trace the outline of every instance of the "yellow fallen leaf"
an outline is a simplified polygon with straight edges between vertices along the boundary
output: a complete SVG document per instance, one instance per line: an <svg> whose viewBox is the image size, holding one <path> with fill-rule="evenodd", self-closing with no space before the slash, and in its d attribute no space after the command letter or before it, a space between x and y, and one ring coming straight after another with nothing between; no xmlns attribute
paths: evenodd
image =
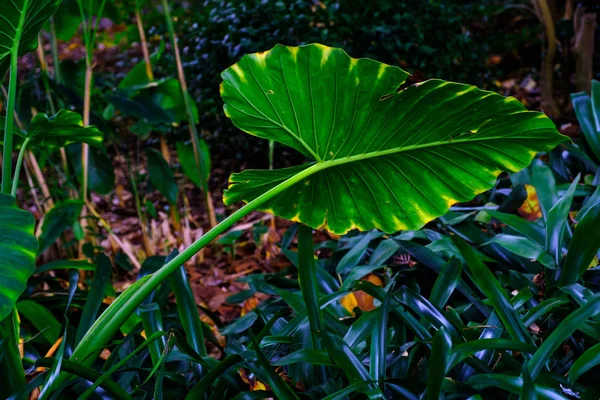
<svg viewBox="0 0 600 400"><path fill-rule="evenodd" d="M518 213L524 218L530 221L534 221L543 216L542 215L540 205L536 190L534 186L525 183L525 187L527 192L527 197L523 203L518 209Z"/></svg>

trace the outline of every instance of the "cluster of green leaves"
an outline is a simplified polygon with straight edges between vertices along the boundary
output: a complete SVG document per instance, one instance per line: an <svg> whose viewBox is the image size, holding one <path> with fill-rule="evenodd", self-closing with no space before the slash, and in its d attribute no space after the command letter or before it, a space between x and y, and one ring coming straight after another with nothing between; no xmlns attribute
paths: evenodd
<svg viewBox="0 0 600 400"><path fill-rule="evenodd" d="M45 391L86 397L98 387L118 398L160 397L168 391L187 398L350 398L360 393L369 398L504 398L508 392L532 398L564 399L575 394L585 399L597 396L593 369L600 361L595 315L600 310L600 297L581 283L595 279L596 272L588 269L600 244L594 229L600 207L595 187L569 183L571 174L595 171L575 145L571 145L573 156L563 157L551 148L564 140L543 115L526 111L518 102L466 86L434 80L396 92L408 75L400 69L366 59L353 60L340 50L317 45L293 48L279 46L267 52L247 56L223 73L222 91L226 114L244 131L289 145L313 160L307 164L284 170L244 172L233 177L226 201L248 200L249 204L182 254L148 259L139 273L139 280L98 317L102 299L111 289L106 285L110 262L100 253L96 257L96 271L74 334L62 336L68 344L51 360L42 358L37 341L54 339L60 323L52 321L53 331L34 340L38 325L31 332L32 339L26 346L36 366L53 365L46 377ZM274 274L255 274L244 278L250 289L228 299L240 303L260 291L270 298L226 328L215 318L215 325L228 339L225 347L200 320L181 262L257 206L302 223L288 230L279 246L294 266ZM536 188L543 216L535 223L513 215L525 184ZM304 224L342 233L357 227L367 232L353 231L339 240L320 242L315 249L331 256L315 259L311 229ZM447 212L450 205L492 187L480 200L488 205L475 213ZM374 309L347 309L358 290L373 296ZM22 298L24 314L29 313L32 322L52 314ZM66 262L42 266L40 270L94 268L90 264ZM66 305L86 297L74 287L76 273L71 272L70 293ZM206 356L205 337L224 354L219 361ZM524 170L535 152L547 153L548 164L539 160ZM112 352L106 361L97 358L97 349L108 346ZM74 348L73 356L56 369L65 348ZM433 112L444 129L426 128ZM496 182L496 176L502 168L518 173ZM368 274L377 274L382 286L359 279ZM56 311L66 304L55 297L46 306ZM402 168L383 171L378 163ZM56 374L59 369L70 374L71 380ZM334 106L332 113L325 113L324 103ZM578 210L575 224L568 212ZM417 110L421 113L404 115L403 110ZM319 196L339 193L327 201ZM40 385L41 377L24 390ZM437 217L427 228L415 230ZM40 309L35 319L30 308ZM175 292L175 305L167 299ZM428 184L415 185L417 177ZM356 110L346 104L362 104Z"/></svg>
<svg viewBox="0 0 600 400"><path fill-rule="evenodd" d="M342 50L319 45L276 48L248 56L222 73L224 113L242 131L292 147L307 163L279 170L248 170L232 176L224 201L248 203L180 254L146 259L135 284L119 295L110 284L114 265L99 249L84 245L85 260L62 260L35 267L35 258L71 227L77 243L83 236L78 221L84 202L67 198L46 213L37 245L31 214L16 208L14 195L0 194L2 293L0 300L1 379L12 374L3 366L21 362L15 338L23 337L25 371L48 368L11 394L12 398L24 398L36 387L41 387L41 397L163 398L166 393L178 398L357 398L505 398L509 392L527 398L597 398L600 392L596 381L600 355L597 317L600 307L595 264L600 238L595 228L600 217L598 182L591 178L598 168L596 155L588 156L579 142L551 150L565 140L543 114L528 111L517 101L461 84L435 80L405 87L408 72L368 59L352 59ZM270 298L228 327L204 310L227 340L226 346L201 319L182 263L257 208L300 223L287 231L279 246L294 266L274 274L254 274L244 278L250 289L229 298L230 303L242 302L260 291ZM150 80L140 63L98 107L96 115L110 119L116 111L136 120L133 132L145 138L152 131L166 130L190 116L177 79ZM97 128L83 126L79 115L61 109L55 116L37 114L22 133L7 122L6 134L23 136L19 159L27 148L53 150L66 145L75 173L81 176L81 154L76 143L101 144L104 137ZM179 192L170 167L156 150L147 150L149 182L174 206ZM189 146L177 146L182 168L190 179L205 190L210 163L198 166ZM593 121L584 125L585 138L593 151L598 129L596 84L591 99L582 95L578 113ZM530 223L514 214L526 187L536 188L542 217ZM29 34L43 25L29 11L15 14L15 26ZM386 2L381 15L403 17L385 25L396 35L410 18ZM488 206L461 214L449 206L489 190L478 199ZM432 51L412 43L404 47L381 40L382 51L402 48L416 60ZM47 19L60 2L14 1L15 8L37 5ZM347 236L312 246L312 227ZM348 308L358 291L373 297L374 309ZM113 183L89 178L92 191L112 191ZM90 173L101 177L103 161L91 152ZM207 357L206 340L222 353L221 359ZM15 55L34 48L28 35L22 52L17 38ZM91 15L107 3L103 1L81 9ZM431 4L446 19L448 10L436 1ZM311 9L338 12L337 3ZM360 279L374 273L382 286ZM513 172L509 179L495 180L501 171ZM340 18L354 28L356 18ZM109 357L97 357L104 348L110 349ZM117 297L108 308L104 305L107 297ZM330 40L346 40L349 31ZM315 249L331 256L315 258ZM541 153L533 165L527 167L536 153ZM320 36L330 31L317 26ZM25 323L19 329L17 312ZM14 91L7 101L14 106ZM43 299L36 291L45 287Z"/></svg>

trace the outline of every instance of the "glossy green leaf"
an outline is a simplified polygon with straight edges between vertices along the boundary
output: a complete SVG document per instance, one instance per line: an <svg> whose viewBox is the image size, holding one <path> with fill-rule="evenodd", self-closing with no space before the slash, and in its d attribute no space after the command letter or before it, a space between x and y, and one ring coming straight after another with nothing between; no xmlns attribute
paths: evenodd
<svg viewBox="0 0 600 400"><path fill-rule="evenodd" d="M491 211L487 211L491 216L523 235L539 244L543 245L545 242L545 231L544 226L526 220L516 215L503 213L492 210Z"/></svg>
<svg viewBox="0 0 600 400"><path fill-rule="evenodd" d="M474 195L492 187L501 171L517 171L528 165L536 152L550 150L565 139L556 132L553 123L542 114L528 111L518 101L462 84L431 80L399 90L409 74L398 68L367 59L353 59L340 49L314 44L300 47L275 46L271 51L244 56L241 61L222 73L221 93L225 103L224 110L238 128L257 136L279 142L294 148L313 161L303 165L272 171L248 170L230 177L230 187L224 195L224 202L251 201L280 183L295 176L298 182L269 201L261 208L285 218L300 221L314 228L323 227L335 233L344 233L353 228L364 230L375 228L388 232L420 228L427 222L445 213L453 203L472 199Z"/></svg>
<svg viewBox="0 0 600 400"><path fill-rule="evenodd" d="M398 243L393 239L385 239L380 242L373 252L369 258L368 265L378 266L382 266L398 251L400 247Z"/></svg>
<svg viewBox="0 0 600 400"><path fill-rule="evenodd" d="M439 311L425 298L418 293L411 289L403 286L398 292L399 301L406 305L414 311L421 317L428 321L439 330L440 329L445 328L448 334L449 334L454 338L458 338L461 336L447 318Z"/></svg>
<svg viewBox="0 0 600 400"><path fill-rule="evenodd" d="M368 381L372 380L368 372L360 360L356 356L348 345L338 336L327 333L326 332L323 336L323 342L327 351L334 363L342 369L351 383Z"/></svg>
<svg viewBox="0 0 600 400"><path fill-rule="evenodd" d="M141 305L136 312L140 316L144 330L147 335L152 335L163 330L162 313L157 303L149 303ZM164 361L164 357L167 351L166 350L167 345L164 337L149 345L149 350L153 366L153 372L156 372L160 367Z"/></svg>
<svg viewBox="0 0 600 400"><path fill-rule="evenodd" d="M205 141L199 138L198 145L199 143L200 169L197 166L192 143L186 143L179 141L176 144L177 154L183 171L186 176L206 193L208 190L208 182L210 177L211 165L210 151Z"/></svg>
<svg viewBox="0 0 600 400"><path fill-rule="evenodd" d="M75 343L77 344L92 325L97 316L106 294L106 290L111 282L112 268L112 263L109 257L102 253L98 257L96 262L97 266L86 300L78 326L76 336Z"/></svg>
<svg viewBox="0 0 600 400"><path fill-rule="evenodd" d="M178 192L178 188L172 171L160 152L154 149L148 148L150 149L146 149L146 153L148 164L148 175L151 183L167 200L167 201L173 205L177 203Z"/></svg>
<svg viewBox="0 0 600 400"><path fill-rule="evenodd" d="M306 310L309 321L313 348L317 350L322 350L320 335L324 328L323 323L323 315L319 303L319 289L317 273L317 266L315 261L313 240L311 228L305 225L300 225L298 232L298 281L301 290L303 301L303 306Z"/></svg>
<svg viewBox="0 0 600 400"><path fill-rule="evenodd" d="M521 377L523 382L521 395L519 400L537 400L538 396L537 395L535 384L530 374L526 362L523 365Z"/></svg>
<svg viewBox="0 0 600 400"><path fill-rule="evenodd" d="M18 48L18 55L20 56L33 51L38 47L38 34L44 24L57 10L62 0L9 0L3 2L2 13L2 22L0 25L0 81L3 81L9 66L11 55L11 51Z"/></svg>
<svg viewBox="0 0 600 400"><path fill-rule="evenodd" d="M549 212L559 199L558 191L557 190L555 177L550 167L539 159L534 161L532 168L532 180L535 187L539 202L540 202L540 207L545 221L547 221Z"/></svg>
<svg viewBox="0 0 600 400"><path fill-rule="evenodd" d="M525 326L529 326L535 322L540 318L548 313L555 308L565 304L570 303L568 299L564 297L557 297L545 300L529 310L527 312L523 317L523 323Z"/></svg>
<svg viewBox="0 0 600 400"><path fill-rule="evenodd" d="M572 382L576 382L579 378L582 375L596 366L600 365L600 343L593 346L588 349L582 354L577 358L569 370L567 377Z"/></svg>
<svg viewBox="0 0 600 400"><path fill-rule="evenodd" d="M186 342L201 356L206 356L207 352L205 344L202 325L192 290L184 267L183 266L171 276L169 279L175 295L179 319L186 335Z"/></svg>
<svg viewBox="0 0 600 400"><path fill-rule="evenodd" d="M83 127L82 117L77 113L62 109L56 115L49 117L43 113L36 114L33 118L26 133L22 135L26 138L30 139L29 146L35 147L54 148L61 148L73 143L81 142L96 146L102 145L104 136L102 132L94 126Z"/></svg>
<svg viewBox="0 0 600 400"><path fill-rule="evenodd" d="M465 258L467 266L471 272L471 277L480 290L484 293L491 303L503 324L505 328L515 340L519 340L528 343L533 343L530 336L515 310L511 304L505 291L493 274L481 261L471 247L462 239L452 236L453 240Z"/></svg>
<svg viewBox="0 0 600 400"><path fill-rule="evenodd" d="M61 326L54 316L46 307L31 300L23 300L18 302L17 303L17 310L22 318L24 317L31 322L31 323L45 340L48 345L52 346L60 336Z"/></svg>
<svg viewBox="0 0 600 400"><path fill-rule="evenodd" d="M442 394L442 385L446 375L446 370L450 356L452 345L452 340L448 332L443 328L438 330L434 338L431 354L429 361L429 368L427 386L427 400L437 400L441 398Z"/></svg>
<svg viewBox="0 0 600 400"><path fill-rule="evenodd" d="M70 199L54 205L45 215L42 226L41 234L39 238L40 243L39 252L40 254L56 241L64 231L73 226L73 225L79 218L84 204L82 201Z"/></svg>
<svg viewBox="0 0 600 400"><path fill-rule="evenodd" d="M591 196L588 198L576 215L576 221L578 222L582 220L590 209L594 206L600 203L600 185L598 185Z"/></svg>
<svg viewBox="0 0 600 400"><path fill-rule="evenodd" d="M77 400L83 400L88 398L94 391L98 386L102 385L105 381L109 381L110 376L121 367L123 366L136 355L141 351L147 348L149 345L165 336L165 332L157 332L154 334L149 336L142 344L137 347L130 353L112 366L94 381L93 385L84 392Z"/></svg>
<svg viewBox="0 0 600 400"><path fill-rule="evenodd" d="M95 382L103 376L100 373L93 369L85 366L79 363L68 360L62 360L62 369L67 372L82 378L90 382ZM117 399L122 400L129 400L133 398L116 383L109 379L104 379L100 386ZM55 358L42 358L36 361L36 366L52 367L55 362Z"/></svg>
<svg viewBox="0 0 600 400"><path fill-rule="evenodd" d="M234 354L226 357L210 370L190 391L186 397L186 400L193 400L198 398L204 394L209 387L213 384L215 380L221 377L232 367L243 361L242 357L238 354Z"/></svg>
<svg viewBox="0 0 600 400"><path fill-rule="evenodd" d="M521 394L523 390L523 379L520 377L511 376L500 374L478 374L469 379L467 383L478 389L491 388L499 388L515 394ZM538 385L535 385L535 391L538 399L549 400L568 400L568 398L549 388Z"/></svg>
<svg viewBox="0 0 600 400"><path fill-rule="evenodd" d="M388 326L391 299L393 296L393 289L395 281L392 281L388 287L386 295L381 305L376 309L377 313L377 318L373 327L371 340L370 359L370 374L373 380L378 381L379 389L384 393L385 387L387 365L388 347L389 343Z"/></svg>
<svg viewBox="0 0 600 400"><path fill-rule="evenodd" d="M366 252L371 241L384 235L380 232L375 231L371 231L364 234L358 243L351 247L350 249L339 262L336 268L336 272L339 274L345 274L349 272L359 264L361 260L365 257Z"/></svg>
<svg viewBox="0 0 600 400"><path fill-rule="evenodd" d="M429 300L432 305L440 309L444 307L453 292L460 281L460 277L462 270L462 266L460 260L455 257L452 257L443 268L435 283L430 295Z"/></svg>
<svg viewBox="0 0 600 400"><path fill-rule="evenodd" d="M553 256L557 264L559 263L562 255L563 239L564 233L567 228L567 221L572 202L575 189L579 181L579 174L572 183L567 191L553 206L548 213L548 216L546 220L546 243L545 247L547 252Z"/></svg>
<svg viewBox="0 0 600 400"><path fill-rule="evenodd" d="M277 374L261 350L260 350L256 344L255 348L257 348L256 355L257 364L265 375L266 380L277 399L286 400L298 400L299 398L286 381L283 380L281 376Z"/></svg>
<svg viewBox="0 0 600 400"><path fill-rule="evenodd" d="M600 313L600 293L589 299L587 303L568 315L552 332L538 349L529 362L529 369L534 380L542 370L546 362L551 356L554 351L566 340L571 336L573 332L581 327L586 321L589 318Z"/></svg>
<svg viewBox="0 0 600 400"><path fill-rule="evenodd" d="M328 354L326 350L305 349L301 349L283 357L272 363L275 366L283 366L296 363L303 362L319 365L328 365L330 366L335 365L332 361Z"/></svg>
<svg viewBox="0 0 600 400"><path fill-rule="evenodd" d="M598 229L600 222L600 202L589 210L580 222L576 226L561 273L559 280L559 286L564 286L575 283L587 270L597 253L600 246L600 230Z"/></svg>
<svg viewBox="0 0 600 400"><path fill-rule="evenodd" d="M537 261L545 267L551 269L555 269L556 265L552 256L546 252L543 246L525 237L502 234L497 234L490 239L485 245L495 243L515 254L533 261Z"/></svg>
<svg viewBox="0 0 600 400"><path fill-rule="evenodd" d="M536 347L531 344L508 339L495 338L491 338L487 339L479 339L459 344L453 348L452 354L449 363L449 369L460 363L468 357L483 350L507 350L528 353L532 353L536 351Z"/></svg>
<svg viewBox="0 0 600 400"><path fill-rule="evenodd" d="M0 279L2 290L0 290L0 321L10 314L16 301L25 289L27 281L35 269L35 261L38 247L38 243L34 235L35 220L31 213L17 207L15 199L11 196L0 193Z"/></svg>
<svg viewBox="0 0 600 400"><path fill-rule="evenodd" d="M407 241L399 241L404 249L417 260L435 272L439 274L442 270L446 263L444 259L434 253L429 249L413 242ZM461 279L457 285L457 290L467 298L483 315L488 316L490 315L490 310L482 304L480 297Z"/></svg>

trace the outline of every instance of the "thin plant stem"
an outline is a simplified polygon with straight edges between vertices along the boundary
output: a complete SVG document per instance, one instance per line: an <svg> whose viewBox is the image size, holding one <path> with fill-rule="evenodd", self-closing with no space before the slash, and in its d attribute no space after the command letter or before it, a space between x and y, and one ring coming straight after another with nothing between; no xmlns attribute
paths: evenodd
<svg viewBox="0 0 600 400"><path fill-rule="evenodd" d="M1 192L5 194L11 193L13 136L15 117L16 92L18 80L18 55L21 37L25 20L25 14L23 11L20 16L18 25L16 29L11 51L9 81L7 101L7 112L5 122L4 144L3 157ZM8 339L6 355L3 360L0 370L7 370L1 376L3 380L3 384L9 392L17 392L25 383L25 376L18 347L19 341L19 328L17 315L13 306L13 312L2 323L2 328L6 331L4 336ZM25 10L29 7L29 0L24 0L22 9Z"/></svg>
<svg viewBox="0 0 600 400"><path fill-rule="evenodd" d="M326 167L321 163L315 164L274 187L235 212L201 237L169 262L154 273L146 277L144 282L127 290L121 294L126 300L117 304L118 309L113 308L114 303L100 316L82 339L71 356L72 360L89 364L93 362L93 357L88 357L105 346L126 320L144 300L151 293L182 265L215 239L228 230L241 219L264 204L269 200L309 176Z"/></svg>
<svg viewBox="0 0 600 400"><path fill-rule="evenodd" d="M136 23L138 30L140 38L140 42L145 63L146 71L147 76L149 81L154 81L154 76L150 57L148 49L147 41L142 19L139 5L139 1L136 0L135 5L135 11Z"/></svg>
<svg viewBox="0 0 600 400"><path fill-rule="evenodd" d="M83 122L84 126L88 126L90 123L90 114L91 92L91 88L93 73L91 65L87 64L86 67L85 82L84 103ZM82 179L81 198L87 201L88 191L89 158L89 145L86 143L82 143Z"/></svg>
<svg viewBox="0 0 600 400"><path fill-rule="evenodd" d="M15 168L12 186L11 195L14 197L16 197L17 190L19 181L20 173L27 146L30 142L30 138L26 138L20 150Z"/></svg>
<svg viewBox="0 0 600 400"><path fill-rule="evenodd" d="M54 79L57 84L62 84L62 78L60 68L60 62L59 58L58 45L56 33L55 22L53 17L51 17L50 20L51 49L54 67Z"/></svg>
<svg viewBox="0 0 600 400"><path fill-rule="evenodd" d="M11 189L12 173L12 157L13 143L14 117L16 98L16 93L18 77L18 54L20 41L25 17L25 13L21 13L19 24L16 30L13 45L11 51L9 79L8 94L6 112L4 139L2 179L1 191L6 194L10 193ZM27 9L29 0L24 1L23 9Z"/></svg>
<svg viewBox="0 0 600 400"><path fill-rule="evenodd" d="M176 34L173 25L169 5L167 0L162 0L162 4L164 11L168 30L170 35L176 61L178 77L188 119L188 125L192 142L196 164L198 171L201 172L201 165L199 143L199 138L197 130L196 123L189 99L187 85L183 68ZM207 192L205 199L206 199L207 211L211 228L217 225L216 217L212 203L209 199L211 194Z"/></svg>

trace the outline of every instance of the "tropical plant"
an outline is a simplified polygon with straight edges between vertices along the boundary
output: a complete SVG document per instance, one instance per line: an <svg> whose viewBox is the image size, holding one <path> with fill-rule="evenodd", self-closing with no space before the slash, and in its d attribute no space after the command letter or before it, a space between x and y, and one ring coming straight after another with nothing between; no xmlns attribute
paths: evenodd
<svg viewBox="0 0 600 400"><path fill-rule="evenodd" d="M291 146L312 160L307 164L281 170L247 171L231 176L231 186L224 196L227 203L244 200L248 203L156 271L145 276L125 292L100 316L75 348L70 360L87 366L94 362L96 351L105 346L146 298L197 252L254 209L265 209L282 217L295 220L314 228L322 227L334 233L344 233L354 228L365 230L377 228L389 233L404 229L418 229L431 220L446 213L453 203L471 199L474 195L492 187L501 170L517 171L528 165L537 152L550 150L565 139L556 132L552 122L539 113L527 111L518 101L464 85L434 80L406 87L402 86L408 75L404 70L367 59L352 59L343 50L317 45L298 47L276 47L270 51L247 56L224 72L221 88L226 113L238 127L247 132ZM357 367L354 357L324 321L319 304L317 270L309 252L303 249L299 277L315 351L325 348L336 365L355 364L347 374L351 382L366 378L364 368ZM522 327L512 325L514 312L503 310L498 315L515 340L529 342ZM293 392L271 371L264 378L280 398L294 398ZM310 229L302 228L301 248L311 249ZM258 351L254 363L265 366L266 360ZM440 352L448 349L442 339L448 332L440 332ZM382 388L367 383L367 389L377 392ZM67 376L63 375L55 384L64 383ZM464 254L464 245L457 243Z"/></svg>

